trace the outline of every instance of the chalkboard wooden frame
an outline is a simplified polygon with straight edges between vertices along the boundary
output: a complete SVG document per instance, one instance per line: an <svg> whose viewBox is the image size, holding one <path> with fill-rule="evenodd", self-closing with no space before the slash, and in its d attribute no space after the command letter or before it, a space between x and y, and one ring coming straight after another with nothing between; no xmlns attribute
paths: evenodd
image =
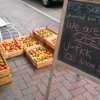
<svg viewBox="0 0 100 100"><path fill-rule="evenodd" d="M46 100L49 100L49 95L51 87L53 74L55 69L56 63L58 66L58 64L62 66L67 68L67 69L72 71L75 72L75 73L80 75L92 81L98 83L96 84L100 84L100 79L97 78L84 72L83 71L73 67L65 63L64 63L61 61L57 59L59 48L60 43L63 29L64 21L67 9L68 1L69 0L64 0L64 1L61 17L60 24L58 33L57 42L55 50L53 62L51 71L49 80L48 85L48 87L46 95ZM99 0L97 3L95 0L91 2L92 1L86 0L73 0L75 1L84 2L96 4L100 4Z"/></svg>

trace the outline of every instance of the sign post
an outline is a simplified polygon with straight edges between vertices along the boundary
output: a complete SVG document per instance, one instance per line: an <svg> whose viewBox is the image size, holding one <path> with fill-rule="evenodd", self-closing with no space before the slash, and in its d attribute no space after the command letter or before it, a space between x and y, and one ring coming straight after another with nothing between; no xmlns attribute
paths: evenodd
<svg viewBox="0 0 100 100"><path fill-rule="evenodd" d="M61 17L59 30L57 40L56 49L54 55L53 65L51 70L49 82L47 91L46 100L49 100L49 95L52 82L53 73L55 68L56 63L57 64L62 65L68 69L86 78L99 84L100 84L100 1L98 0L64 0L64 2Z"/></svg>

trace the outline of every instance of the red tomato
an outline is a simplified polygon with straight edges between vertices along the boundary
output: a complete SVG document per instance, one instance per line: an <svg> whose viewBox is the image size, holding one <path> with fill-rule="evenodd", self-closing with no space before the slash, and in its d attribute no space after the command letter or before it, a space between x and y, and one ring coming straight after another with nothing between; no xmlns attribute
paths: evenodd
<svg viewBox="0 0 100 100"><path fill-rule="evenodd" d="M4 68L0 66L0 70L4 70Z"/></svg>
<svg viewBox="0 0 100 100"><path fill-rule="evenodd" d="M4 65L4 69L7 69L7 67L8 66Z"/></svg>

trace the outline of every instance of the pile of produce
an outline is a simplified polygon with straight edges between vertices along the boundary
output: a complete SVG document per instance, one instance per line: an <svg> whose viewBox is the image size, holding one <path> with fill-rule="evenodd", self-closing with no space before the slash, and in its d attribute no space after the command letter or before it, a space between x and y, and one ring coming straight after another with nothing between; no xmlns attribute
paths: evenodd
<svg viewBox="0 0 100 100"><path fill-rule="evenodd" d="M37 41L30 35L28 36L24 36L19 38L15 38L17 42L25 47L34 46L32 45L37 44Z"/></svg>
<svg viewBox="0 0 100 100"><path fill-rule="evenodd" d="M39 47L30 49L28 52L28 54L31 58L33 61L38 62L51 59L53 56L53 55L48 49L43 46L41 46Z"/></svg>
<svg viewBox="0 0 100 100"><path fill-rule="evenodd" d="M7 69L7 66L4 62L1 56L0 58L0 70L4 70Z"/></svg>
<svg viewBox="0 0 100 100"><path fill-rule="evenodd" d="M22 49L20 45L15 41L13 40L9 40L11 41L6 41L0 42L0 47L3 52L6 53L17 51Z"/></svg>
<svg viewBox="0 0 100 100"><path fill-rule="evenodd" d="M51 30L49 28L45 27L46 28L39 29L34 31L38 36L44 39L54 46L56 45L57 35L58 34L56 34Z"/></svg>
<svg viewBox="0 0 100 100"><path fill-rule="evenodd" d="M35 31L39 36L45 39L48 37L52 36L54 33L50 30L47 28L43 28L45 29L42 29Z"/></svg>

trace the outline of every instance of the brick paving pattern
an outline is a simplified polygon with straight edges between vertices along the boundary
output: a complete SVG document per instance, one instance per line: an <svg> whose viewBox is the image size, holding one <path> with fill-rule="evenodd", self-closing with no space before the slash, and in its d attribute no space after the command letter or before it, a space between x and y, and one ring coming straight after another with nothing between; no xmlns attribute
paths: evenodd
<svg viewBox="0 0 100 100"><path fill-rule="evenodd" d="M50 73L51 65L43 68L37 69L35 69L35 68L26 57L27 56L22 55L21 56L15 57L7 60L8 63L11 69L12 78L13 78L12 82L4 85L0 86L0 100L45 100L46 92L48 84L49 77ZM53 83L51 88L50 99L51 100L100 100L100 86L97 84L87 79L80 76L70 71L61 66L57 65L54 74ZM17 0L0 0L0 17L3 18L5 17L6 18L12 23L13 23L20 33L23 35L29 34L33 29L46 26L46 25L56 32L57 32L60 24L47 17L43 15L31 8L25 5L19 1Z"/></svg>

